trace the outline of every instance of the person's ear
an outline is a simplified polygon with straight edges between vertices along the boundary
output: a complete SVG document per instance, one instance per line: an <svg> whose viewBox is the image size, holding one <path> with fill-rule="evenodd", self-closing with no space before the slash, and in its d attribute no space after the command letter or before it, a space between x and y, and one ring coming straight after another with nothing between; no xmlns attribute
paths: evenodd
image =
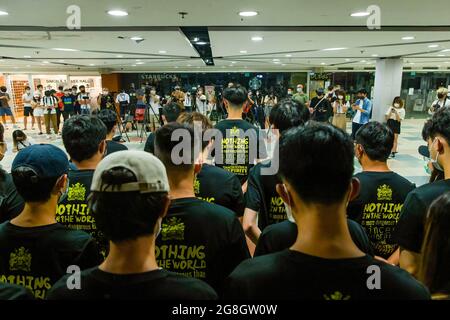
<svg viewBox="0 0 450 320"><path fill-rule="evenodd" d="M291 198L289 194L287 189L284 184L279 183L279 184L276 185L276 190L278 194L282 199L285 203L289 203Z"/></svg>
<svg viewBox="0 0 450 320"><path fill-rule="evenodd" d="M66 190L68 181L67 174L64 174L57 180L53 191L54 194L63 194Z"/></svg>
<svg viewBox="0 0 450 320"><path fill-rule="evenodd" d="M224 107L228 110L229 106L229 101L227 99L223 99L223 103Z"/></svg>
<svg viewBox="0 0 450 320"><path fill-rule="evenodd" d="M171 201L169 196L168 194L162 199L163 205L163 209L158 217L163 218L167 215L168 209L170 205Z"/></svg>
<svg viewBox="0 0 450 320"><path fill-rule="evenodd" d="M100 154L104 155L106 151L106 140L104 140L100 143L99 148L99 150Z"/></svg>
<svg viewBox="0 0 450 320"><path fill-rule="evenodd" d="M348 202L352 201L358 197L360 192L360 187L361 185L359 179L355 177L353 177L350 184L349 198Z"/></svg>
<svg viewBox="0 0 450 320"><path fill-rule="evenodd" d="M444 143L440 138L436 138L437 141L436 146L436 151L441 154L442 152L443 154L444 148Z"/></svg>

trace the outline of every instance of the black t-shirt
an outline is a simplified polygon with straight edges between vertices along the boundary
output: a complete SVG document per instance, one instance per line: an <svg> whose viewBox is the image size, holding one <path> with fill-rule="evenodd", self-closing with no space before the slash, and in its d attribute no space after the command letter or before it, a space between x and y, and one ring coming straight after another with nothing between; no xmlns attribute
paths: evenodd
<svg viewBox="0 0 450 320"><path fill-rule="evenodd" d="M57 210L56 220L60 223L72 229L82 230L93 236L102 255L106 257L108 250L108 242L104 237L102 233L97 229L94 217L90 213L90 209L88 203L88 199L93 178L94 170L70 170L68 176L69 189L67 193L62 196L59 202Z"/></svg>
<svg viewBox="0 0 450 320"><path fill-rule="evenodd" d="M34 300L34 297L30 291L22 286L3 283L0 282L0 301L5 300Z"/></svg>
<svg viewBox="0 0 450 320"><path fill-rule="evenodd" d="M207 164L203 164L201 171L197 175L194 184L194 190L196 197L205 201L223 206L235 212L238 217L242 216L245 208L244 198L241 185L239 179L233 174L221 168Z"/></svg>
<svg viewBox="0 0 450 320"><path fill-rule="evenodd" d="M258 257L244 262L231 274L227 281L225 297L232 299L251 300L341 300L384 300L389 299L412 300L430 299L430 295L427 289L412 277L408 272L375 259L367 255L355 258L337 259L327 259L309 255L297 251L285 250L280 252ZM369 289L368 283L374 285L378 273L380 277L380 289ZM378 266L379 273L372 271L373 266Z"/></svg>
<svg viewBox="0 0 450 320"><path fill-rule="evenodd" d="M74 111L75 97L71 95L65 96L65 95L61 97L61 100L64 106L64 111L67 112L72 112Z"/></svg>
<svg viewBox="0 0 450 320"><path fill-rule="evenodd" d="M413 252L420 253L424 235L424 225L428 209L432 202L441 195L449 191L450 191L450 179L426 184L410 192L404 203L394 237L394 241L402 248Z"/></svg>
<svg viewBox="0 0 450 320"><path fill-rule="evenodd" d="M148 136L144 147L144 151L154 154L155 140L155 135L152 131Z"/></svg>
<svg viewBox="0 0 450 320"><path fill-rule="evenodd" d="M332 108L330 102L327 98L321 99L317 98L319 97L314 97L311 101L310 103L310 107L314 109L314 111L312 117L313 120L321 122L326 122L332 114Z"/></svg>
<svg viewBox="0 0 450 320"><path fill-rule="evenodd" d="M112 95L108 94L109 95L101 95L100 100L100 108L101 110L106 109L115 109L114 101L114 97Z"/></svg>
<svg viewBox="0 0 450 320"><path fill-rule="evenodd" d="M81 272L81 290L69 290L66 284L68 276L63 277L57 282L49 293L48 300L98 300L103 299L132 300L217 300L217 294L209 285L202 281L180 275L162 269L136 274L114 274L103 271L96 267Z"/></svg>
<svg viewBox="0 0 450 320"><path fill-rule="evenodd" d="M106 155L108 155L115 152L121 151L128 150L127 146L124 145L120 143L110 140L107 141L106 151Z"/></svg>
<svg viewBox="0 0 450 320"><path fill-rule="evenodd" d="M20 195L18 194L11 175L5 172L0 172L0 223L10 220L15 217L23 211L24 205L24 201Z"/></svg>
<svg viewBox="0 0 450 320"><path fill-rule="evenodd" d="M214 126L222 135L222 140L219 142L220 148L214 152L216 166L218 166L228 171L237 175L241 182L243 185L247 179L250 170L257 159L263 159L267 157L265 144L262 138L260 142L260 135L259 130L248 122L243 120L222 120Z"/></svg>
<svg viewBox="0 0 450 320"><path fill-rule="evenodd" d="M357 221L364 227L374 249L375 255L388 259L397 249L398 245L391 240L400 217L400 213L408 193L415 189L415 185L406 179L393 172L362 172L355 175L359 180L361 184L359 196L349 203L347 210L348 217Z"/></svg>
<svg viewBox="0 0 450 320"><path fill-rule="evenodd" d="M257 212L258 212L258 226L261 231L269 225L284 221L287 219L286 212L283 200L276 191L276 185L281 182L276 175L262 175L261 170L265 168L270 168L271 164L271 160L266 160L266 161L259 163L253 167L250 171L248 182L248 187L245 196L246 207Z"/></svg>
<svg viewBox="0 0 450 320"><path fill-rule="evenodd" d="M194 198L185 198L172 201L167 216L163 219L161 233L157 239L156 258L160 267L181 274L203 280L213 287L221 295L223 282L239 263L250 257L243 230L234 212L224 207Z"/></svg>
<svg viewBox="0 0 450 320"><path fill-rule="evenodd" d="M260 236L256 247L254 256L259 256L277 252L290 248L295 243L298 233L298 229L296 224L286 219L285 221L271 225L264 229ZM369 255L373 256L373 249L363 228L355 221L347 219L349 231L352 239L357 247L363 252Z"/></svg>
<svg viewBox="0 0 450 320"><path fill-rule="evenodd" d="M20 285L32 291L36 298L44 299L47 292L57 280L67 273L67 266L76 265L83 269L95 266L101 261L94 241L86 232L71 230L57 223L38 227L20 227L6 222L0 225L0 282Z"/></svg>

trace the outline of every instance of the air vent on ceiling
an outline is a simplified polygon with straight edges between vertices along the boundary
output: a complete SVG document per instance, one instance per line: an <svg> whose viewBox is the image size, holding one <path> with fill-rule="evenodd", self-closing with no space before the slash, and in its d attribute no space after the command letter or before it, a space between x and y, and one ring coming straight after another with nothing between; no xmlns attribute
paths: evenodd
<svg viewBox="0 0 450 320"><path fill-rule="evenodd" d="M410 67L404 67L403 70L412 70L412 68Z"/></svg>
<svg viewBox="0 0 450 320"><path fill-rule="evenodd" d="M338 67L337 70L354 70L354 68L352 67Z"/></svg>
<svg viewBox="0 0 450 320"><path fill-rule="evenodd" d="M433 67L429 66L427 67L423 67L424 71L425 69L428 70L439 70L439 67Z"/></svg>
<svg viewBox="0 0 450 320"><path fill-rule="evenodd" d="M377 69L374 67L365 67L364 70L368 70L373 71Z"/></svg>

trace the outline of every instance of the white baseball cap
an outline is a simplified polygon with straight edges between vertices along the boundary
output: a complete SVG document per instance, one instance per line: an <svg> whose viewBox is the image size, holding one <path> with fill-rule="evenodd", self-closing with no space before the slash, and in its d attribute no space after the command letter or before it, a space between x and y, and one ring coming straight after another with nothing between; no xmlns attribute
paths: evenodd
<svg viewBox="0 0 450 320"><path fill-rule="evenodd" d="M143 151L130 151L126 150L113 153L107 156L100 162L95 170L91 186L91 191L106 192L127 192L138 191L142 193L170 192L169 184L165 167L160 160L151 154ZM112 169L118 167L123 167L133 172L137 179L137 182L131 182L113 186L103 183L102 176L105 171Z"/></svg>

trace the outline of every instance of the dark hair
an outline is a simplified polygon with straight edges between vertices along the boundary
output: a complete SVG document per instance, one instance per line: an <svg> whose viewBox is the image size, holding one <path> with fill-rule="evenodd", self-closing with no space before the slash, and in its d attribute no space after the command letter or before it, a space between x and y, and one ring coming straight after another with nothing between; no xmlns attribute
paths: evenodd
<svg viewBox="0 0 450 320"><path fill-rule="evenodd" d="M431 119L431 123L429 131L430 136L429 137L433 139L438 135L438 134L443 136L449 144L450 142L450 108L439 108L439 110L434 113Z"/></svg>
<svg viewBox="0 0 450 320"><path fill-rule="evenodd" d="M175 122L181 113L182 111L180 107L177 103L173 102L171 102L164 106L162 112L165 117L167 122Z"/></svg>
<svg viewBox="0 0 450 320"><path fill-rule="evenodd" d="M190 126L194 126L195 124L200 122L201 123L202 135L202 141L201 139L202 146L202 150L203 150L208 146L209 142L210 141L203 141L203 135L204 134L206 130L211 130L213 127L212 123L209 118L202 114L198 112L185 112L181 113L177 120L177 122L182 124L186 124Z"/></svg>
<svg viewBox="0 0 450 320"><path fill-rule="evenodd" d="M274 125L281 133L290 128L297 126L302 125L308 121L310 117L310 113L308 109L302 104L296 102L291 99L285 99L272 108L270 112L269 119L270 124Z"/></svg>
<svg viewBox="0 0 450 320"><path fill-rule="evenodd" d="M30 86L25 86L25 90L31 90Z"/></svg>
<svg viewBox="0 0 450 320"><path fill-rule="evenodd" d="M79 88L79 89L84 88L86 87L84 85L80 85Z"/></svg>
<svg viewBox="0 0 450 320"><path fill-rule="evenodd" d="M356 143L361 145L369 158L373 161L380 161L384 162L388 159L392 149L394 141L394 135L392 131L384 124L380 123L376 121L371 121L360 128L357 132L355 138Z"/></svg>
<svg viewBox="0 0 450 320"><path fill-rule="evenodd" d="M21 166L14 169L11 173L13 180L15 186L19 195L23 198L25 202L45 202L49 200L53 189L59 177L43 178L38 176L38 175L34 170L29 167L25 166ZM49 158L48 161L52 161Z"/></svg>
<svg viewBox="0 0 450 320"><path fill-rule="evenodd" d="M336 95L337 97L341 95L343 96L343 103L344 103L348 102L346 100L346 94L345 90L340 89L336 91Z"/></svg>
<svg viewBox="0 0 450 320"><path fill-rule="evenodd" d="M75 85L74 85L70 88L74 89L78 89L79 88Z"/></svg>
<svg viewBox="0 0 450 320"><path fill-rule="evenodd" d="M450 197L450 193L447 192L436 199L429 208L425 225L424 240L422 246L422 257L419 269L418 279L428 287L431 293L438 293L446 287L450 282Z"/></svg>
<svg viewBox="0 0 450 320"><path fill-rule="evenodd" d="M65 88L62 86L58 86L58 90L62 90L61 91Z"/></svg>
<svg viewBox="0 0 450 320"><path fill-rule="evenodd" d="M4 132L5 130L3 124L0 123L0 142L4 142Z"/></svg>
<svg viewBox="0 0 450 320"><path fill-rule="evenodd" d="M279 171L281 178L291 184L301 199L306 202L313 203L330 204L342 201L351 181L354 169L354 149L352 139L343 131L330 125L310 121L304 126L294 127L283 134L280 140L279 163Z"/></svg>
<svg viewBox="0 0 450 320"><path fill-rule="evenodd" d="M330 85L327 87L328 91L331 91L335 88L334 85Z"/></svg>
<svg viewBox="0 0 450 320"><path fill-rule="evenodd" d="M27 138L26 134L21 130L14 130L12 133L13 146L14 145L16 148L19 138L22 141L26 140Z"/></svg>
<svg viewBox="0 0 450 320"><path fill-rule="evenodd" d="M431 119L428 119L424 124L421 134L424 141L428 141L428 140L430 137L430 131L432 124L432 123Z"/></svg>
<svg viewBox="0 0 450 320"><path fill-rule="evenodd" d="M223 92L223 98L230 102L231 106L233 106L241 108L243 104L247 101L248 97L248 93L246 89L238 84L234 84L233 86L226 88Z"/></svg>
<svg viewBox="0 0 450 320"><path fill-rule="evenodd" d="M120 194L115 192L93 192L90 201L91 212L98 228L109 241L118 242L135 239L139 237L153 234L156 222L163 213L164 207L164 203L163 199L167 196L167 192L142 194L139 192L120 192ZM103 182L108 185L120 185L126 183L138 181L136 177L130 170L123 167L116 167L103 172L101 177Z"/></svg>
<svg viewBox="0 0 450 320"><path fill-rule="evenodd" d="M393 100L392 105L393 105L398 102L400 104L400 108L403 108L404 104L404 103L400 96L396 96Z"/></svg>
<svg viewBox="0 0 450 320"><path fill-rule="evenodd" d="M44 87L42 86L44 85L40 84L38 86L37 84L37 89L42 88Z"/></svg>
<svg viewBox="0 0 450 320"><path fill-rule="evenodd" d="M101 142L106 139L107 130L106 127L101 120L94 116L78 115L68 119L64 124L62 131L62 137L65 148L73 160L80 162L91 158L97 153Z"/></svg>
<svg viewBox="0 0 450 320"><path fill-rule="evenodd" d="M112 131L114 127L117 123L117 114L112 110L108 109L104 109L97 113L97 117L103 122L107 129L107 131L108 133Z"/></svg>
<svg viewBox="0 0 450 320"><path fill-rule="evenodd" d="M195 143L199 139L194 139L194 132L193 127L185 124L181 124L176 122L172 122L161 127L155 132L155 154L164 164L168 172L173 171L187 171L192 169L196 155L194 155ZM172 142L172 136L176 130L186 130L185 132L189 135L191 140L190 147L190 155L189 159L186 159L188 163L177 164L173 162L172 156L172 150L183 141L183 137ZM184 157L183 149L181 149L178 155Z"/></svg>
<svg viewBox="0 0 450 320"><path fill-rule="evenodd" d="M363 95L368 95L368 93L366 89L363 88L357 91L359 92L356 93L365 94Z"/></svg>
<svg viewBox="0 0 450 320"><path fill-rule="evenodd" d="M7 88L5 86L1 86L0 89L0 91L5 92L7 91Z"/></svg>

